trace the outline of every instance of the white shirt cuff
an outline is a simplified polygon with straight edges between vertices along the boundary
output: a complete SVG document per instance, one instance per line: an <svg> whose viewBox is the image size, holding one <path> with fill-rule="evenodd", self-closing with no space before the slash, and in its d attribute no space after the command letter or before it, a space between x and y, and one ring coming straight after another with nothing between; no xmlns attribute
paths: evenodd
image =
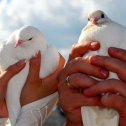
<svg viewBox="0 0 126 126"><path fill-rule="evenodd" d="M58 94L57 92L53 94L51 94L51 95L36 101L28 104L22 107L20 114L18 117L18 119L16 121L16 125L14 126L42 126L44 120L49 116L52 111L58 100Z"/></svg>

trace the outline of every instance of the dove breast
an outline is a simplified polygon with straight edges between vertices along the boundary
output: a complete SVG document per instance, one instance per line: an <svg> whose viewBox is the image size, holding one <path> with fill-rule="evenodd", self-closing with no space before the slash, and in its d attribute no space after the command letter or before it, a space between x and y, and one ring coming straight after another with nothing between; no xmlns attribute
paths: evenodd
<svg viewBox="0 0 126 126"><path fill-rule="evenodd" d="M116 47L124 49L126 49L126 28L123 26L114 22L109 22L102 25L98 26L93 25L95 26L90 26L85 29L83 29L79 38L79 42L82 43L86 41L96 41L100 42L101 47L100 50L96 51L93 51L92 54L94 53L95 54L104 55L108 55L107 51L109 47Z"/></svg>

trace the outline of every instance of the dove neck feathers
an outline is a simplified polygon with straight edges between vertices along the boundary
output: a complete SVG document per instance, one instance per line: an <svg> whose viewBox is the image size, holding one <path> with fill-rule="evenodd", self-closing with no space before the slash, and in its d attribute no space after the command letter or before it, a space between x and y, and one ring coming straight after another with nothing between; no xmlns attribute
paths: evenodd
<svg viewBox="0 0 126 126"><path fill-rule="evenodd" d="M106 20L103 22L96 25L91 23L92 22L88 22L88 23L82 30L82 31L86 31L86 30L91 28L94 27L102 27L104 25L109 24L114 22L110 19L109 19L107 20Z"/></svg>

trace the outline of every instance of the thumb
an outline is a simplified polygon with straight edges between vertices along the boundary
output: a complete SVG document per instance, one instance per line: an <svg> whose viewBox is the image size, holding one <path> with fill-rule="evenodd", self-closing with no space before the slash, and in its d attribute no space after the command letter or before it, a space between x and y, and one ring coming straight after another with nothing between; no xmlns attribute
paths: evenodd
<svg viewBox="0 0 126 126"><path fill-rule="evenodd" d="M20 60L20 61L14 64L9 67L3 72L2 73L0 76L0 84L4 84L3 85L7 84L10 79L15 75L21 71L25 66L26 63L25 60Z"/></svg>
<svg viewBox="0 0 126 126"><path fill-rule="evenodd" d="M78 43L74 45L73 46L70 52L68 61L69 61L77 57L81 57L85 54L90 50L95 51L99 49L100 47L100 46L99 42L96 42L86 41L84 42Z"/></svg>
<svg viewBox="0 0 126 126"><path fill-rule="evenodd" d="M40 68L41 67L41 59L42 59L41 52L40 51L36 54L36 56L30 59L30 63L29 64L31 66L29 67L28 79L30 79L30 80L34 80L34 78L39 78ZM33 78L33 77L35 77Z"/></svg>

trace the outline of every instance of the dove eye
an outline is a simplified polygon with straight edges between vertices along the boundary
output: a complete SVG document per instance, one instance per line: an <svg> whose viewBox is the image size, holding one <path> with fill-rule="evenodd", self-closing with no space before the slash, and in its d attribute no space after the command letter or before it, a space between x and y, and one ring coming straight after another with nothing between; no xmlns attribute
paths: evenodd
<svg viewBox="0 0 126 126"><path fill-rule="evenodd" d="M28 41L32 40L32 37L28 39Z"/></svg>
<svg viewBox="0 0 126 126"><path fill-rule="evenodd" d="M104 18L105 17L103 13L101 16L101 18Z"/></svg>
<svg viewBox="0 0 126 126"><path fill-rule="evenodd" d="M88 21L90 21L90 18L88 18Z"/></svg>

